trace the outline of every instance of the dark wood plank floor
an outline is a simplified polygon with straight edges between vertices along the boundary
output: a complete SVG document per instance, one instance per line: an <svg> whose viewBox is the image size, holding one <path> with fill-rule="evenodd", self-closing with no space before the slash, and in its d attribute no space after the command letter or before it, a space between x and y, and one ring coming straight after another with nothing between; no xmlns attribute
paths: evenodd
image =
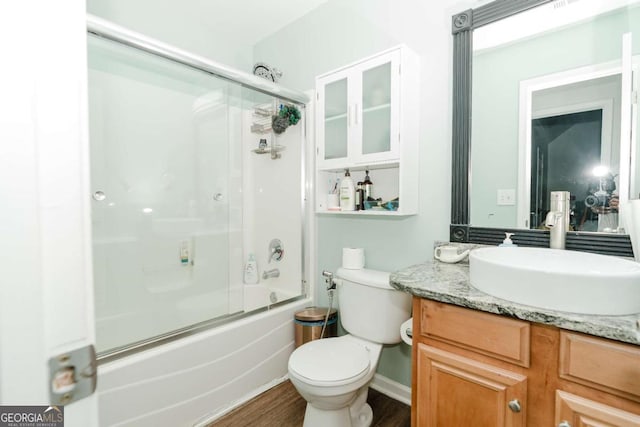
<svg viewBox="0 0 640 427"><path fill-rule="evenodd" d="M297 392L290 381L286 381L258 396L249 402L236 409L209 425L209 427L236 427L240 426L263 427L300 427L303 423L306 401ZM372 427L410 427L410 407L370 388L367 401L373 410L373 416Z"/></svg>

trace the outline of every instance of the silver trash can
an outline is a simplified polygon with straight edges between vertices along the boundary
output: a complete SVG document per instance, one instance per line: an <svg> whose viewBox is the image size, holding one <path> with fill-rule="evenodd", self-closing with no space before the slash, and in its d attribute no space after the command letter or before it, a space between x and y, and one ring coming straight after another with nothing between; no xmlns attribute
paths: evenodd
<svg viewBox="0 0 640 427"><path fill-rule="evenodd" d="M294 319L295 329L295 347L297 348L303 344L313 340L319 339L321 334L327 312L327 308L319 307L311 307L295 313ZM338 317L336 308L332 308L330 312L324 336L324 338L333 337L337 337L337 321Z"/></svg>

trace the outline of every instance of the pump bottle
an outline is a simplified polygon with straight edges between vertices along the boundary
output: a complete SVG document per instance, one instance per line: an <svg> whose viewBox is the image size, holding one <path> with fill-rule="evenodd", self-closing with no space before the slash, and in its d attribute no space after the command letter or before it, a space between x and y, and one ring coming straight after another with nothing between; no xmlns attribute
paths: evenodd
<svg viewBox="0 0 640 427"><path fill-rule="evenodd" d="M356 209L355 202L355 186L348 169L345 170L345 175L340 184L339 190L340 200L340 205L341 211L353 211Z"/></svg>

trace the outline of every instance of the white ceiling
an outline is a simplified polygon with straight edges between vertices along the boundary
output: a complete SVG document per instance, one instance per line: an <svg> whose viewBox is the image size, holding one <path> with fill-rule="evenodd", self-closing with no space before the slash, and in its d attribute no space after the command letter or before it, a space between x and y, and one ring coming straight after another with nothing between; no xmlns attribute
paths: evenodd
<svg viewBox="0 0 640 427"><path fill-rule="evenodd" d="M185 12L194 14L194 21L199 22L216 33L229 37L234 37L234 45L252 45L282 28L329 0L270 0L266 1L252 0L183 0L174 3L180 7L180 14L184 16Z"/></svg>

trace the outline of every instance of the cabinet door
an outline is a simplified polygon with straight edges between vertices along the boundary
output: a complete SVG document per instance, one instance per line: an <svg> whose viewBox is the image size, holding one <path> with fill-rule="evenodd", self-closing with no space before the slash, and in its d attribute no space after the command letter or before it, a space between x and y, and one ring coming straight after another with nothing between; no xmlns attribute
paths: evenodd
<svg viewBox="0 0 640 427"><path fill-rule="evenodd" d="M556 404L555 425L561 427L640 427L640 415L633 414L622 410L562 391L556 391Z"/></svg>
<svg viewBox="0 0 640 427"><path fill-rule="evenodd" d="M349 153L349 140L353 138L350 124L352 113L349 101L349 86L351 85L349 77L349 69L322 78L317 80L317 111L316 115L318 126L317 134L318 140L318 167L323 168L334 168L342 167L347 164Z"/></svg>
<svg viewBox="0 0 640 427"><path fill-rule="evenodd" d="M525 376L476 361L420 343L418 348L417 376L416 418L413 425L424 427L456 427L463 426L486 427L501 427L524 426L526 421L526 402L527 380Z"/></svg>
<svg viewBox="0 0 640 427"><path fill-rule="evenodd" d="M399 129L400 91L400 51L394 51L374 58L358 65L358 71L354 76L354 107L353 118L355 163L362 164L394 160L399 158L400 133Z"/></svg>

